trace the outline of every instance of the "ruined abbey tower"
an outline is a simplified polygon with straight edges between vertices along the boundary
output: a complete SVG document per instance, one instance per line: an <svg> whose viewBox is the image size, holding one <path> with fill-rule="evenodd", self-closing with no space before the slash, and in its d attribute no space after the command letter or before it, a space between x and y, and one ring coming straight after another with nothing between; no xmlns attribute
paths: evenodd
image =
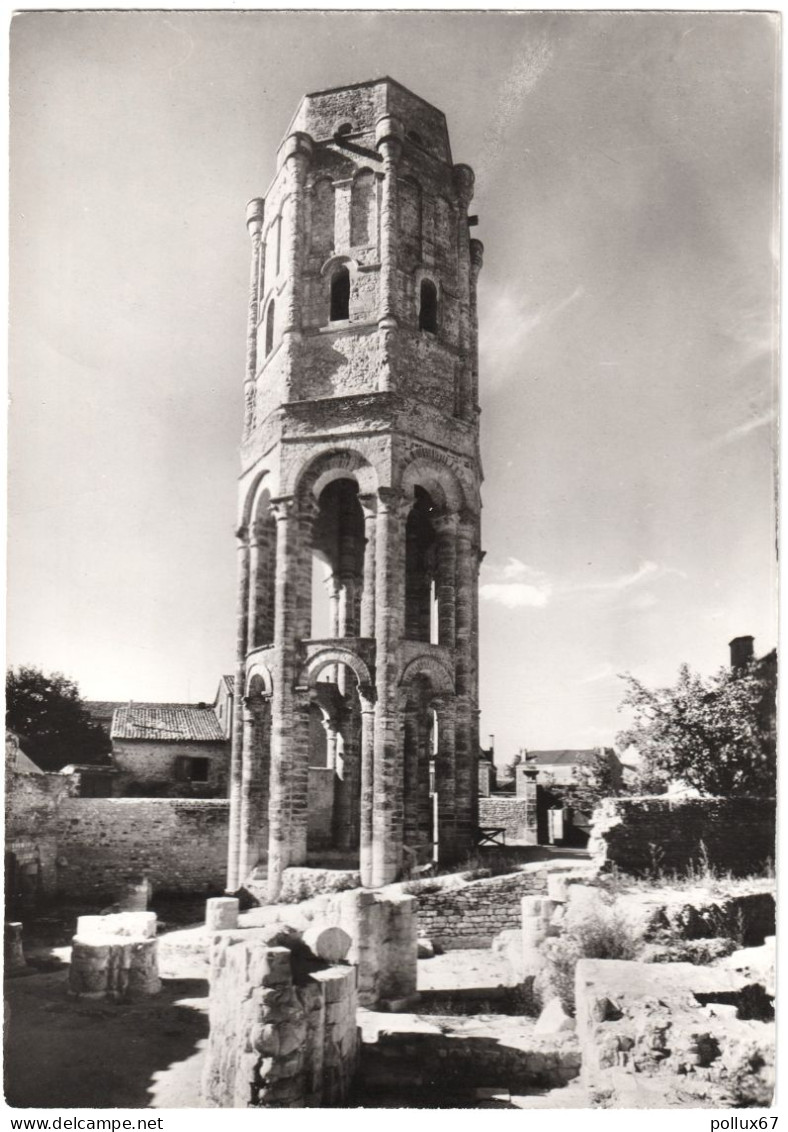
<svg viewBox="0 0 788 1132"><path fill-rule="evenodd" d="M305 96L278 150L276 174L266 196L249 203L247 218L252 250L238 531L239 549L238 631L228 887L235 890L257 864L267 864L269 897L276 898L287 866L331 862L360 868L364 886L382 886L418 864L465 855L473 843L477 818L478 693L478 570L480 559L480 481L476 290L483 248L469 233L474 176L468 165L453 164L444 114L388 78Z"/></svg>

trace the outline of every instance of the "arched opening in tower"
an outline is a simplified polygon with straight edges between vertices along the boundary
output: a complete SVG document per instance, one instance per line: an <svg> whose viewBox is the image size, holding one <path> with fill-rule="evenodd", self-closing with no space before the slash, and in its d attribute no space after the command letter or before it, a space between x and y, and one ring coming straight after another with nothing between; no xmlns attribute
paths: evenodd
<svg viewBox="0 0 788 1132"><path fill-rule="evenodd" d="M419 328L437 334L438 322L438 299L436 286L431 280L425 279L421 281L420 292L419 321Z"/></svg>
<svg viewBox="0 0 788 1132"><path fill-rule="evenodd" d="M406 526L405 583L405 635L407 639L431 643L438 643L437 588L437 537L433 519L436 509L432 499L427 491L417 486L414 490L414 502L408 515Z"/></svg>
<svg viewBox="0 0 788 1132"><path fill-rule="evenodd" d="M403 842L405 849L405 868L426 864L438 858L437 848L439 839L435 769L439 724L434 705L434 695L428 676L418 675L410 682L405 692L405 701L402 719L403 741Z"/></svg>
<svg viewBox="0 0 788 1132"><path fill-rule="evenodd" d="M248 632L248 648L252 650L274 642L276 585L277 524L270 506L270 493L266 490L261 493L257 503L250 530L250 578Z"/></svg>
<svg viewBox="0 0 788 1132"><path fill-rule="evenodd" d="M365 548L364 517L358 498L358 484L352 479L338 479L329 483L320 495L318 512L313 529L312 562L312 611L310 636L314 639L352 637L360 635L360 609L362 592Z"/></svg>
<svg viewBox="0 0 788 1132"><path fill-rule="evenodd" d="M334 272L331 278L330 303L330 321L340 321L349 319L350 281L348 268L341 264Z"/></svg>
<svg viewBox="0 0 788 1132"><path fill-rule="evenodd" d="M265 328L265 355L266 357L272 352L274 340L275 301L271 300L267 308Z"/></svg>
<svg viewBox="0 0 788 1132"><path fill-rule="evenodd" d="M343 855L343 863L357 867L359 850L361 801L361 705L356 674L344 663L326 665L313 688L309 725L308 811L307 851L316 853L331 850Z"/></svg>

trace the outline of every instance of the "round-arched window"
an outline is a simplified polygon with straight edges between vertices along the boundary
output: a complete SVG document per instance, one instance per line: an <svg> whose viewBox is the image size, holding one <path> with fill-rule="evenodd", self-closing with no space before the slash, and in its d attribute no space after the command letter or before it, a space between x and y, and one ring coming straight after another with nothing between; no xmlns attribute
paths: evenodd
<svg viewBox="0 0 788 1132"><path fill-rule="evenodd" d="M346 266L340 265L333 273L331 279L330 304L330 321L341 321L349 319L350 279L349 271Z"/></svg>
<svg viewBox="0 0 788 1132"><path fill-rule="evenodd" d="M419 328L437 334L438 322L438 298L436 286L431 280L425 279L421 281L420 290L419 321Z"/></svg>

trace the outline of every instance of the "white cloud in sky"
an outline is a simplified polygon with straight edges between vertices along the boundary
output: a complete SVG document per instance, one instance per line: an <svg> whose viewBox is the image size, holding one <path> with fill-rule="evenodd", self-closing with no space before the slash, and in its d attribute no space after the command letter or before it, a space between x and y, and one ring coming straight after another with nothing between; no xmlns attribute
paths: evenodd
<svg viewBox="0 0 788 1132"><path fill-rule="evenodd" d="M500 604L511 609L528 607L543 608L555 597L582 594L596 596L626 594L647 580L652 583L669 576L687 577L683 571L646 560L635 571L604 581L570 584L551 581L544 573L510 556L502 566L489 565L484 568L491 580L481 585L480 592L482 599ZM628 603L630 608L645 610L658 604L654 593L648 592L634 596Z"/></svg>
<svg viewBox="0 0 788 1132"><path fill-rule="evenodd" d="M553 587L546 575L515 558L510 556L502 567L489 566L485 568L492 580L481 585L480 594L483 600L491 601L512 609L526 607L542 608L546 606L551 596Z"/></svg>
<svg viewBox="0 0 788 1132"><path fill-rule="evenodd" d="M485 600L489 600L503 605L508 608L535 607L544 607L548 603L550 596L550 588L543 589L537 586L523 583L487 583L480 588L480 596Z"/></svg>
<svg viewBox="0 0 788 1132"><path fill-rule="evenodd" d="M583 685L596 683L607 680L617 675L616 668L609 662L605 662L587 675L577 680L577 683Z"/></svg>
<svg viewBox="0 0 788 1132"><path fill-rule="evenodd" d="M521 292L508 287L487 300L484 314L481 347L485 372L494 380L495 375L511 372L511 362L520 357L524 340L539 327L553 322L561 313L585 294L583 286L578 284L571 292L552 302L542 303L533 303Z"/></svg>
<svg viewBox="0 0 788 1132"><path fill-rule="evenodd" d="M764 413L756 416L726 431L709 443L708 449L713 450L730 444L756 430L771 424L775 418L775 411L771 409Z"/></svg>

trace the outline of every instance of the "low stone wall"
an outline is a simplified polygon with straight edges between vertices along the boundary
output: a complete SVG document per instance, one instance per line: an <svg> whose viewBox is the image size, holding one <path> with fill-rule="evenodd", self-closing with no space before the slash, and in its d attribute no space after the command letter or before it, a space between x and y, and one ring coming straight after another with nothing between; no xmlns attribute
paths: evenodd
<svg viewBox="0 0 788 1132"><path fill-rule="evenodd" d="M203 1098L210 1107L230 1108L261 1107L318 1107L341 1104L348 1094L358 1060L359 1039L356 1021L356 967L321 964L285 946L268 946L266 929L216 932L211 951L210 1035L203 1078Z"/></svg>
<svg viewBox="0 0 788 1132"><path fill-rule="evenodd" d="M547 867L531 866L515 874L476 880L437 892L415 892L418 902L418 934L445 949L474 948L489 948L494 937L504 930L521 928L520 913L522 897L530 894L539 895L547 892Z"/></svg>
<svg viewBox="0 0 788 1132"><path fill-rule="evenodd" d="M95 798L66 798L61 800L54 815L54 830L57 847L56 890L58 895L114 898L129 876L147 874L154 890L186 893L219 892L225 883L229 803L223 800Z"/></svg>
<svg viewBox="0 0 788 1132"><path fill-rule="evenodd" d="M684 873L689 867L702 868L705 862L718 871L740 876L761 872L768 859L775 860L775 801L767 798L704 798L676 799L660 796L606 799L593 813L591 838L588 847L593 863L601 869L617 868L632 875L643 875L658 871Z"/></svg>
<svg viewBox="0 0 788 1132"><path fill-rule="evenodd" d="M541 1038L534 1034L527 1043L521 1039L510 1045L505 1037L468 1033L446 1033L421 1018L405 1031L382 1029L373 1043L365 1041L362 1047L359 1082L365 1090L403 1088L407 1081L407 1089L437 1088L462 1092L478 1087L499 1087L510 1091L560 1088L579 1076L581 1061L578 1045L573 1034Z"/></svg>
<svg viewBox="0 0 788 1132"><path fill-rule="evenodd" d="M506 797L495 796L479 798L479 825L483 827L504 827L506 843L537 844L536 808L530 799L510 795Z"/></svg>

